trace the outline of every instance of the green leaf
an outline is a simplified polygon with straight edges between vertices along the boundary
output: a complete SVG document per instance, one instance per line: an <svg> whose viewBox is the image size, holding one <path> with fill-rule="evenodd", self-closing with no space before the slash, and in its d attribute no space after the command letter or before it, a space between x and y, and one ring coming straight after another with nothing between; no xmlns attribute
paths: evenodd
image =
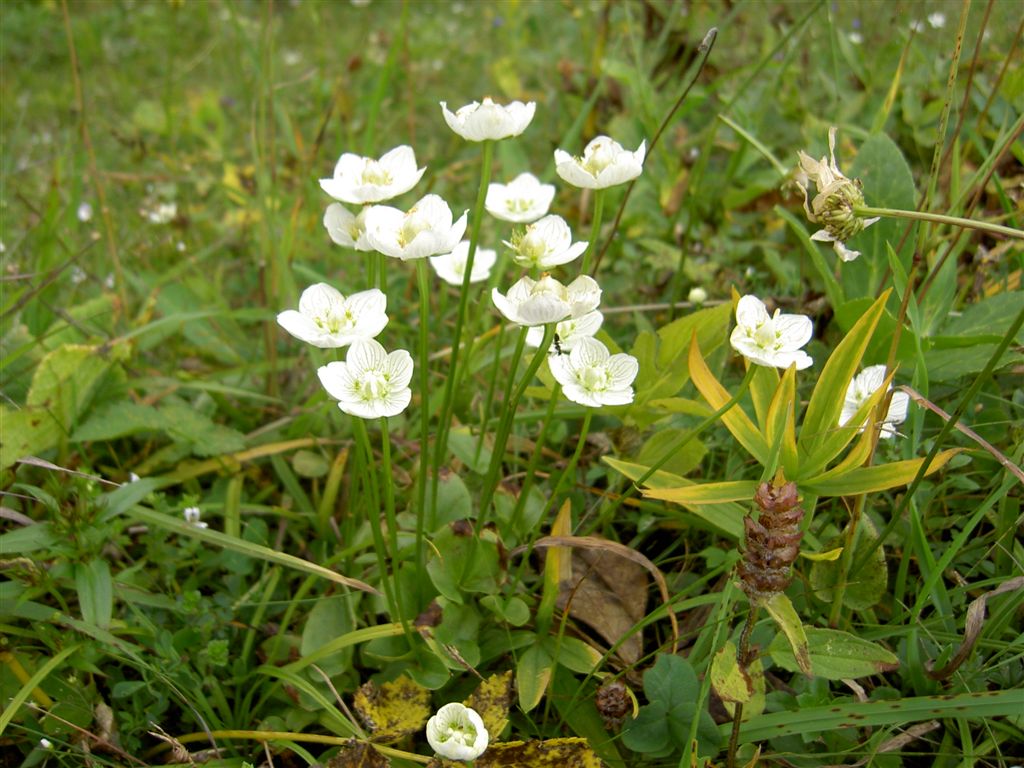
<svg viewBox="0 0 1024 768"><path fill-rule="evenodd" d="M815 676L832 680L853 679L895 670L900 666L896 655L879 645L842 631L822 628L807 628L806 633L812 671ZM779 634L766 649L775 664L789 671L799 671L791 648L783 636Z"/></svg>
<svg viewBox="0 0 1024 768"><path fill-rule="evenodd" d="M900 149L886 134L879 133L872 136L861 145L854 161L849 167L848 177L861 180L866 205L914 211L917 205L916 186L912 173ZM898 245L905 230L910 226L911 232L898 256L908 272L916 236L916 224L893 218L882 218L845 243L849 248L860 251L862 255L858 260L842 264L842 279L847 296L874 296L882 283L888 264L886 244Z"/></svg>
<svg viewBox="0 0 1024 768"><path fill-rule="evenodd" d="M550 681L555 663L546 648L544 643L538 643L529 647L519 658L516 665L516 684L521 709L525 712L529 712L538 705Z"/></svg>
<svg viewBox="0 0 1024 768"><path fill-rule="evenodd" d="M763 711L766 701L766 691L763 665L759 657L751 662L746 669L740 669L737 658L737 647L728 640L714 657L711 665L712 686L725 705L730 714L734 714L736 703L743 703L743 719L747 720Z"/></svg>
<svg viewBox="0 0 1024 768"><path fill-rule="evenodd" d="M956 718L979 719L1017 716L1024 708L1024 689L1016 689L917 697L873 702L836 702L818 707L802 707L797 711L774 712L753 718L740 728L740 743L746 743L795 734L811 735L847 728L862 728L870 726L899 725L941 718ZM719 727L723 737L728 737L732 723L727 723Z"/></svg>
<svg viewBox="0 0 1024 768"><path fill-rule="evenodd" d="M25 555L36 551L53 547L58 541L52 530L52 523L45 521L17 528L0 535L0 552L4 558L19 555Z"/></svg>
<svg viewBox="0 0 1024 768"><path fill-rule="evenodd" d="M622 734L623 744L630 749L648 754L652 757L662 757L686 745L694 717L699 717L698 735L703 754L713 754L719 742L718 734L709 713L703 710L697 713L695 703L699 697L700 684L689 662L680 656L663 654L657 657L655 665L643 673L644 692L649 704L642 707L637 717L624 728Z"/></svg>
<svg viewBox="0 0 1024 768"><path fill-rule="evenodd" d="M109 628L113 610L113 582L108 563L102 559L94 559L82 564L75 564L75 576L76 588L83 620L104 629Z"/></svg>
<svg viewBox="0 0 1024 768"><path fill-rule="evenodd" d="M688 431L672 428L656 430L645 443L634 459L635 464L651 466L660 462L681 440ZM705 445L698 439L692 439L682 449L674 452L669 460L662 465L664 470L679 476L684 476L700 465L707 452Z"/></svg>
<svg viewBox="0 0 1024 768"><path fill-rule="evenodd" d="M966 307L960 316L952 318L949 323L943 330L943 336L932 338L933 344L937 347L942 347L944 339L950 337L963 341L970 340L971 344L983 342L998 343L1010 328L1024 303L1024 291L1012 291L996 294ZM1024 345L1024 328L1017 333L1016 340L1017 345Z"/></svg>
<svg viewBox="0 0 1024 768"><path fill-rule="evenodd" d="M460 475L456 472L442 471L438 477L437 506L432 508L428 516L427 530L435 530L456 521L471 518L473 513L470 493Z"/></svg>
<svg viewBox="0 0 1024 768"><path fill-rule="evenodd" d="M559 664L576 673L588 675L593 672L602 660L602 654L590 645L577 638L566 636L559 637L549 637L545 639L546 650Z"/></svg>
<svg viewBox="0 0 1024 768"><path fill-rule="evenodd" d="M733 502L718 504L683 504L689 513L700 519L704 523L737 541L743 534L742 518L746 513L745 507ZM657 471L645 483L645 488L660 489L696 486L694 482L667 472ZM604 461L634 482L647 473L648 467L608 457L603 457Z"/></svg>
<svg viewBox="0 0 1024 768"><path fill-rule="evenodd" d="M687 350L695 333L701 347L710 353L726 340L732 306L726 303L715 307L699 310L666 325L658 330L659 342L655 359L655 375L649 380L645 379L636 384L636 405L643 405L650 400L671 397L678 393L690 377ZM642 348L641 352L649 355L649 351Z"/></svg>
<svg viewBox="0 0 1024 768"><path fill-rule="evenodd" d="M321 598L314 603L302 631L300 650L301 656L306 656L326 645L330 641L355 629L352 614L352 597L345 595L335 595ZM346 647L329 656L322 657L317 664L330 676L340 675L351 667L353 652L351 647Z"/></svg>
<svg viewBox="0 0 1024 768"><path fill-rule="evenodd" d="M765 608L782 631L792 651L797 666L805 675L812 675L812 670L809 655L807 638L804 627L789 598L783 593L778 593L763 604Z"/></svg>
<svg viewBox="0 0 1024 768"><path fill-rule="evenodd" d="M800 433L799 446L806 455L813 457L817 449L831 432L837 428L847 390L857 371L891 291L887 289L861 317L837 346L822 370L809 401Z"/></svg>
<svg viewBox="0 0 1024 768"><path fill-rule="evenodd" d="M869 562L858 572L848 574L846 586L843 595L843 604L855 610L866 610L880 602L887 593L887 578L888 574L883 546L878 546L873 552ZM842 575L842 565L840 561L819 561L813 563L808 578L815 596L827 602L832 602L835 587ZM874 545L878 538L877 531L869 518L862 516L848 563L859 562L867 548ZM834 547L844 543L843 537L835 537L828 546Z"/></svg>
<svg viewBox="0 0 1024 768"><path fill-rule="evenodd" d="M117 507L126 506L125 512L147 524L185 536L260 560L278 564L293 569L319 576L348 587L376 594L380 594L375 588L359 580L341 575L334 571L303 559L243 539L239 539L211 529L202 529L188 523L181 518L160 513L142 506L129 506L125 503L119 503ZM109 496L112 497L124 490L128 495L118 501L125 502L132 500L138 490L146 491L145 487L138 489L134 488L148 481L143 480L136 483L127 484Z"/></svg>

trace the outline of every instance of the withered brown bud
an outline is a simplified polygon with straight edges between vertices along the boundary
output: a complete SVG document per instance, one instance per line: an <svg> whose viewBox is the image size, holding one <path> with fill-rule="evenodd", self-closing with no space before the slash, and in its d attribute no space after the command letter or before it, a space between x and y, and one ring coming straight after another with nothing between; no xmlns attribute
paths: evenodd
<svg viewBox="0 0 1024 768"><path fill-rule="evenodd" d="M738 567L742 590L752 599L763 602L786 589L792 579L792 566L798 555L803 534L799 527L805 513L800 506L796 484L789 481L778 486L763 482L755 492L754 500L761 513L756 521L749 514L744 518L745 542L743 557Z"/></svg>
<svg viewBox="0 0 1024 768"><path fill-rule="evenodd" d="M612 680L604 684L597 689L595 696L595 706L604 721L605 729L616 729L620 727L626 718L633 710L633 704L627 686L619 680Z"/></svg>

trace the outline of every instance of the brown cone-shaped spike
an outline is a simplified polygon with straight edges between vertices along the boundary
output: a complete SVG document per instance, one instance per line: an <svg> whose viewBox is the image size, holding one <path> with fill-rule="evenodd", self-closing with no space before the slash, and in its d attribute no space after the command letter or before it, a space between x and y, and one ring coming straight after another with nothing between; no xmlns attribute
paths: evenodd
<svg viewBox="0 0 1024 768"><path fill-rule="evenodd" d="M750 598L765 601L786 589L792 579L792 565L798 556L803 533L799 528L805 512L800 508L796 483L785 482L779 485L762 483L757 490L753 499L760 509L759 519L755 520L748 514L744 519L745 547L738 569L742 589Z"/></svg>

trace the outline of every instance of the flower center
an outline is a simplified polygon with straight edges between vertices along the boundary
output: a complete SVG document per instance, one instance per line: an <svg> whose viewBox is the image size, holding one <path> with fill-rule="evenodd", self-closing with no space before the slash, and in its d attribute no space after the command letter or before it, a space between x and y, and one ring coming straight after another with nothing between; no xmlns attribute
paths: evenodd
<svg viewBox="0 0 1024 768"><path fill-rule="evenodd" d="M772 323L767 321L758 326L754 331L752 335L754 340L758 347L765 350L778 350L781 346L779 341L780 335L776 332Z"/></svg>
<svg viewBox="0 0 1024 768"><path fill-rule="evenodd" d="M581 386L585 389L591 392L605 392L609 387L611 380L607 370L603 367L587 367L580 371L578 375Z"/></svg>
<svg viewBox="0 0 1024 768"><path fill-rule="evenodd" d="M375 160L366 158L362 176L362 183L368 185L387 186L392 183L392 178L390 173Z"/></svg>
<svg viewBox="0 0 1024 768"><path fill-rule="evenodd" d="M384 399L388 394L390 390L390 378L388 374L382 371L364 371L356 386L358 393L364 402Z"/></svg>
<svg viewBox="0 0 1024 768"><path fill-rule="evenodd" d="M476 728L471 723L456 722L448 725L446 729L440 734L439 740L443 743L454 741L468 747L472 747L475 743L477 736Z"/></svg>
<svg viewBox="0 0 1024 768"><path fill-rule="evenodd" d="M398 240L400 245L404 247L411 243L421 232L431 229L431 222L428 217L418 212L415 206L409 210L404 219L398 234Z"/></svg>
<svg viewBox="0 0 1024 768"><path fill-rule="evenodd" d="M611 146L606 142L601 142L589 148L590 150L583 159L582 166L585 170L595 177L608 166L612 164L615 158Z"/></svg>
<svg viewBox="0 0 1024 768"><path fill-rule="evenodd" d="M506 199L506 210L510 213L524 213L529 211L532 207L533 203L532 199L526 198L520 198L516 199Z"/></svg>

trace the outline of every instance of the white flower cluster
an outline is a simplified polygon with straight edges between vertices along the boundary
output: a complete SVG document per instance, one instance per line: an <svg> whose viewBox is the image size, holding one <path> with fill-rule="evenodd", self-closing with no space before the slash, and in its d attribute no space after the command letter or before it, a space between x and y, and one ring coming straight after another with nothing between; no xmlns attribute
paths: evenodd
<svg viewBox="0 0 1024 768"><path fill-rule="evenodd" d="M601 327L600 286L586 274L565 285L545 272L580 258L589 244L574 241L569 225L559 216L548 214L556 188L525 172L506 184L489 184L484 207L495 219L527 226L504 241L517 265L542 273L537 279L525 275L506 292L491 290L494 303L509 320L529 328L527 342L538 347L544 338L543 325L556 323L558 356L552 357L552 371L571 400L590 406L631 402L637 361L627 355L613 355L593 337ZM430 193L406 210L382 204L413 189L427 169L418 166L413 148L402 145L376 158L344 152L335 165L332 177L319 180L322 190L335 200L326 209L322 223L333 243L359 251L373 251L405 261L427 258L440 279L455 286L487 280L497 260L496 251L477 247L470 263L469 242L463 239L468 225L468 211L457 218L443 198ZM396 415L411 401L412 359L404 349L389 354L374 338L387 326L386 296L377 288L345 296L327 283L317 283L302 292L298 309L281 312L277 322L293 336L319 348L349 347L346 362L332 362L318 369L320 380L344 412L365 418ZM637 178L641 172L646 150L645 141L632 153L607 136L598 136L575 158L560 149L555 151L555 170L560 178L579 188L601 189ZM501 105L487 98L452 111L442 102L442 115L453 131L470 142L495 141L520 135L529 125L537 108L534 102Z"/></svg>

